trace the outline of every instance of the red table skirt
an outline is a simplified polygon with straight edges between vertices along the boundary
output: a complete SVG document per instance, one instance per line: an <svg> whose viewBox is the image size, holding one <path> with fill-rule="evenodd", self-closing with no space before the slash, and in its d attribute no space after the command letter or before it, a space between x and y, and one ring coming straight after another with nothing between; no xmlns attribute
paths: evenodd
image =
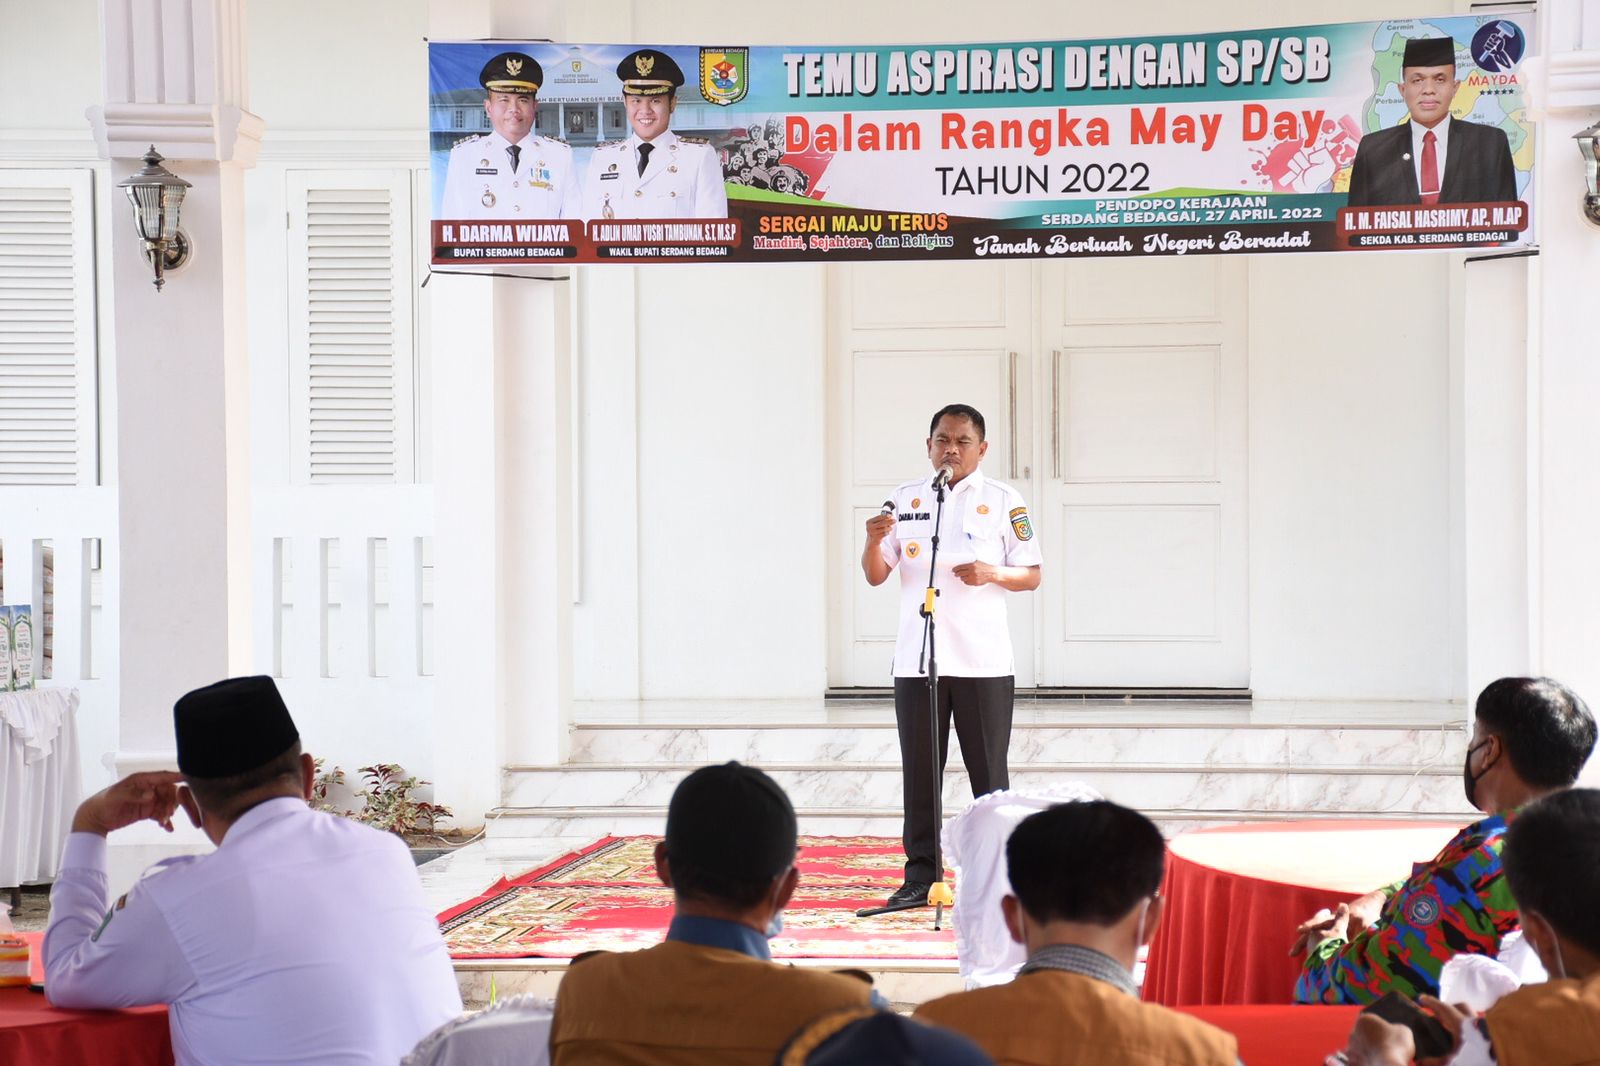
<svg viewBox="0 0 1600 1066"><path fill-rule="evenodd" d="M1447 823L1325 821L1222 827L1181 835L1170 845L1163 891L1167 908L1149 951L1142 993L1144 999L1169 1006L1212 1004L1290 1004L1303 961L1288 954L1296 926L1318 912L1410 874L1412 861L1429 859L1457 828Z"/></svg>
<svg viewBox="0 0 1600 1066"><path fill-rule="evenodd" d="M87 1011L67 1010L51 1006L43 994L24 988L0 988L0 1065L16 1066L170 1066L174 1063L167 1010L163 1005L113 1011ZM22 934L31 942L36 976L42 971L41 934Z"/></svg>
<svg viewBox="0 0 1600 1066"><path fill-rule="evenodd" d="M1239 1056L1247 1066L1318 1066L1327 1054L1344 1048L1359 1009L1353 1006L1292 1006L1226 1005L1222 1006L1190 1006L1177 1009L1234 1034L1239 1041Z"/></svg>

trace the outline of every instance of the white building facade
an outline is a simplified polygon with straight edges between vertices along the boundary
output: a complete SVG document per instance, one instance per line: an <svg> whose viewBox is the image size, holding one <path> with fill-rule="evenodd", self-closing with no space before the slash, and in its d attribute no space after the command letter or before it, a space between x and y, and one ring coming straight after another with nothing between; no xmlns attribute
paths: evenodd
<svg viewBox="0 0 1600 1066"><path fill-rule="evenodd" d="M1502 673L1547 673L1600 700L1600 438L1588 426L1600 393L1591 329L1600 232L1579 216L1582 169L1571 135L1600 118L1600 0L1542 4L1532 97L1538 112L1539 255L1514 258L1392 253L1074 262L560 269L532 278L428 275L425 38L533 37L575 41L1009 40L1208 30L1391 17L1384 3L1104 7L921 5L774 5L244 0L68 0L0 10L0 315L15 350L51 354L8 372L46 416L0 407L0 523L8 602L42 601L43 550L53 556L54 684L79 686L86 786L171 760L170 705L185 690L233 673L278 675L310 749L346 767L396 761L428 780L467 826L501 803L502 768L562 762L574 708L588 701L787 700L887 682L896 590L866 588L857 571L862 522L893 484L922 472L926 418L943 402L971 402L989 417L987 474L1013 482L1031 502L1046 558L1043 588L1011 608L1020 686L1249 689L1258 699L1462 702ZM155 293L117 189L151 142L194 187L183 211L195 258Z"/></svg>

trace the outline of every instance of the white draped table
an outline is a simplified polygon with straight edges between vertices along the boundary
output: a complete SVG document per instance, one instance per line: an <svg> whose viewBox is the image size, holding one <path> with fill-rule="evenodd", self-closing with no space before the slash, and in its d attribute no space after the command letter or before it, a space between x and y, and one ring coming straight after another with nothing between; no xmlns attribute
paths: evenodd
<svg viewBox="0 0 1600 1066"><path fill-rule="evenodd" d="M0 888L53 880L81 791L76 719L79 695L75 688L42 688L26 691L0 693Z"/></svg>

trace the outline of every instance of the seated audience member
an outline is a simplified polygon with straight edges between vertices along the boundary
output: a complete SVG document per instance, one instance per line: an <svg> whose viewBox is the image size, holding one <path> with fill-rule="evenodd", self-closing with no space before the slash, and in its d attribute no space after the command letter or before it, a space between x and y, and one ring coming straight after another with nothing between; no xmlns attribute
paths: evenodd
<svg viewBox="0 0 1600 1066"><path fill-rule="evenodd" d="M991 1058L972 1042L958 1033L913 1021L887 1010L868 1008L850 1008L822 1016L799 1030L775 1060L775 1066L993 1066Z"/></svg>
<svg viewBox="0 0 1600 1066"><path fill-rule="evenodd" d="M1002 1066L1107 1066L1182 1063L1192 1066L1234 1066L1238 1059L1235 1037L1196 1019L1139 1000L1131 975L1138 950L1151 940L1165 907L1159 891L1165 865L1165 844L1157 827L1141 814L1106 801L1066 803L1029 816L1012 833L1005 850L1012 891L1001 903L1010 936L1027 947L1028 960L1011 983L953 994L924 1004L913 1016L970 1036Z"/></svg>
<svg viewBox="0 0 1600 1066"><path fill-rule="evenodd" d="M796 817L785 793L762 771L732 762L698 769L680 782L669 804L664 841L655 848L655 863L662 882L673 889L676 909L663 944L631 953L598 953L573 963L559 986L550 1043L554 1066L593 1063L705 1064L768 1064L789 1037L804 1023L827 1011L870 1003L870 985L853 977L772 964L767 941L781 926L781 914L796 888Z"/></svg>
<svg viewBox="0 0 1600 1066"><path fill-rule="evenodd" d="M1508 821L1528 802L1574 784L1596 741L1596 724L1584 702L1566 687L1550 679L1502 678L1488 685L1478 699L1463 772L1467 803L1490 816L1463 828L1430 863L1418 864L1409 878L1340 906L1331 918L1301 925L1294 950L1308 952L1293 997L1299 1003L1370 1003L1391 989L1413 997L1438 994L1441 969L1451 957L1463 953L1497 955L1502 939L1518 927L1515 902L1502 874L1500 853Z"/></svg>
<svg viewBox="0 0 1600 1066"><path fill-rule="evenodd" d="M270 677L228 679L182 696L174 708L178 772L136 773L84 801L76 813L54 889L44 949L47 996L58 1006L88 1009L168 1003L175 1060L184 1064L394 1064L425 1034L462 1011L448 954L406 848L392 835L309 808L315 765ZM147 817L168 829L179 805L216 846L214 853L159 862L113 905L109 899L105 836Z"/></svg>
<svg viewBox="0 0 1600 1066"><path fill-rule="evenodd" d="M1446 1061L1455 1066L1581 1066L1600 1062L1600 912L1594 904L1600 897L1600 790L1577 789L1554 794L1531 805L1516 818L1506 833L1502 858L1506 878L1518 903L1523 931L1550 975L1550 981L1526 986L1503 997L1481 1017L1471 1017L1428 996L1421 1000L1453 1030L1455 1049ZM1367 1066L1411 1063L1416 1048L1409 1029L1364 1017L1344 1053L1346 1062Z"/></svg>

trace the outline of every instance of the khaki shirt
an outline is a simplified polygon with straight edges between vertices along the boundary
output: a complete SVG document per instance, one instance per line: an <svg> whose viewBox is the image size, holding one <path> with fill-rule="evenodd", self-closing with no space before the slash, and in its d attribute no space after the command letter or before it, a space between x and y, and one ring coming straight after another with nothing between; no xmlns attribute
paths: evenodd
<svg viewBox="0 0 1600 1066"><path fill-rule="evenodd" d="M926 1003L913 1014L916 1019L956 1030L974 1040L1002 1066L1237 1066L1237 1041L1232 1035L1199 1020L1138 999L1104 981L1081 974L1051 969L1024 973L1008 984L954 994Z"/></svg>
<svg viewBox="0 0 1600 1066"><path fill-rule="evenodd" d="M1502 1066L1593 1066L1600 1063L1600 973L1583 980L1567 979L1526 986L1504 997L1486 1013L1486 1025L1497 1062Z"/></svg>
<svg viewBox="0 0 1600 1066"><path fill-rule="evenodd" d="M550 1041L552 1066L593 1064L653 1066L712 1066L740 1064L768 1066L785 1043L804 1024L826 1012L845 1007L869 1005L870 985L848 976L776 964L735 951L672 940L638 952L598 955L572 965L558 991Z"/></svg>

